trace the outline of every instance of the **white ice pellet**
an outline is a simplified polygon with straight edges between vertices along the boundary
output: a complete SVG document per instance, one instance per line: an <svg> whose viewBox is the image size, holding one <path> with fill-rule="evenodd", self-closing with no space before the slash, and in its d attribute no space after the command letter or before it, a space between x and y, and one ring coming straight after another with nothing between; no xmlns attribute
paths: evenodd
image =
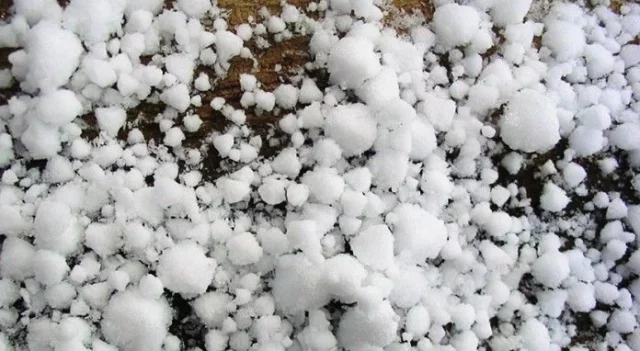
<svg viewBox="0 0 640 351"><path fill-rule="evenodd" d="M532 90L524 90L515 94L507 104L506 111L500 122L501 131L500 135L502 139L507 145L513 149L528 152L537 152L549 150L560 140L559 129L559 124L555 107L551 100L539 92Z"/></svg>
<svg viewBox="0 0 640 351"><path fill-rule="evenodd" d="M480 25L480 17L477 11L472 7L450 3L437 7L433 15L433 21L434 31L439 42L447 47L464 46L470 42L479 29Z"/></svg>
<svg viewBox="0 0 640 351"><path fill-rule="evenodd" d="M569 204L570 200L565 191L556 185L548 181L544 186L542 194L540 198L540 204L541 208L547 211L554 212L560 212Z"/></svg>
<svg viewBox="0 0 640 351"><path fill-rule="evenodd" d="M333 83L343 85L347 88L354 89L358 88L363 84L365 80L373 77L380 71L381 67L377 54L373 51L374 47L370 41L359 37L345 37L333 46L329 55L328 62L328 69L330 74L330 78Z"/></svg>
<svg viewBox="0 0 640 351"><path fill-rule="evenodd" d="M187 241L179 243L173 247L166 250L160 255L157 271L158 278L162 281L163 286L168 289L177 293L188 294L199 294L205 292L212 280L216 264L215 260L207 257L202 247L192 242Z"/></svg>

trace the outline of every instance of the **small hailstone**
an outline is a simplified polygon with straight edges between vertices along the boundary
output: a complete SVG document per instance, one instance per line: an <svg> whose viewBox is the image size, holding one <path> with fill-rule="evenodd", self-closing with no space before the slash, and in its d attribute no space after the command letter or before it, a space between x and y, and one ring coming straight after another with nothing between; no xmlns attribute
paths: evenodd
<svg viewBox="0 0 640 351"><path fill-rule="evenodd" d="M393 264L394 240L393 236L386 225L374 225L362 231L350 241L350 245L356 258L366 265L370 266L375 269L384 270Z"/></svg>
<svg viewBox="0 0 640 351"><path fill-rule="evenodd" d="M539 257L534 263L532 267L532 274L537 281L550 288L557 288L563 280L569 276L570 270L568 258L563 253L556 251L552 252L548 252Z"/></svg>
<svg viewBox="0 0 640 351"><path fill-rule="evenodd" d="M380 188L397 188L402 184L406 177L408 171L409 163L408 156L405 154L391 150L378 151L373 157L368 160L367 167L371 172L374 185Z"/></svg>
<svg viewBox="0 0 640 351"><path fill-rule="evenodd" d="M598 161L598 166L603 175L608 175L612 173L617 169L619 165L617 160L612 157L608 157Z"/></svg>
<svg viewBox="0 0 640 351"><path fill-rule="evenodd" d="M528 152L540 152L545 151L551 148L560 140L559 125L555 106L546 96L536 91L530 89L526 89L515 94L508 103L506 108L505 113L500 122L502 140L513 149Z"/></svg>
<svg viewBox="0 0 640 351"><path fill-rule="evenodd" d="M187 15L192 17L199 18L203 16L210 10L212 6L209 0L178 0L176 3L179 9Z"/></svg>
<svg viewBox="0 0 640 351"><path fill-rule="evenodd" d="M244 92L240 100L240 103L242 107L246 109L255 105L255 94L250 92Z"/></svg>
<svg viewBox="0 0 640 351"><path fill-rule="evenodd" d="M447 239L447 232L444 222L420 207L416 205L408 204L400 204L392 211L393 216L387 216L387 221L391 220L395 241L395 252L398 254L408 254L413 261L421 262L428 258L433 258L437 257L440 251L445 244Z"/></svg>
<svg viewBox="0 0 640 351"><path fill-rule="evenodd" d="M594 195L592 201L597 208L604 208L609 206L610 200L609 196L604 192L599 192Z"/></svg>
<svg viewBox="0 0 640 351"><path fill-rule="evenodd" d="M295 115L291 113L290 113L286 115L278 122L278 124L279 128L285 133L290 135L294 133L298 130L298 121Z"/></svg>
<svg viewBox="0 0 640 351"><path fill-rule="evenodd" d="M555 318L559 317L562 313L564 309L568 294L565 290L559 289L554 290L549 290L542 292L538 294L538 301L537 305L540 306L542 313L548 316Z"/></svg>
<svg viewBox="0 0 640 351"><path fill-rule="evenodd" d="M441 43L447 47L462 46L468 44L473 38L480 28L480 17L478 13L473 7L449 3L436 8L433 17L433 24L436 37Z"/></svg>
<svg viewBox="0 0 640 351"><path fill-rule="evenodd" d="M608 109L606 106L598 104L587 108L579 112L576 116L582 125L600 130L608 129L611 125L611 117Z"/></svg>
<svg viewBox="0 0 640 351"><path fill-rule="evenodd" d="M491 7L491 18L496 25L505 26L512 24L518 24L522 23L532 3L532 0L516 0L512 1L508 0L498 0L493 3Z"/></svg>
<svg viewBox="0 0 640 351"><path fill-rule="evenodd" d="M573 162L568 164L563 168L562 173L565 181L569 186L573 188L580 184L586 177L586 172L583 167Z"/></svg>
<svg viewBox="0 0 640 351"><path fill-rule="evenodd" d="M356 217L361 215L367 202L366 196L362 193L348 189L346 189L342 195L340 199L341 206L344 213L348 216Z"/></svg>
<svg viewBox="0 0 640 351"><path fill-rule="evenodd" d="M225 30L221 30L216 32L216 51L219 63L223 64L223 67L227 66L230 59L235 56L239 55L243 47L243 43L242 39L233 33Z"/></svg>
<svg viewBox="0 0 640 351"><path fill-rule="evenodd" d="M587 45L584 51L589 77L593 79L600 78L607 75L613 71L615 67L615 59L612 53L603 46L597 43L595 44Z"/></svg>
<svg viewBox="0 0 640 351"><path fill-rule="evenodd" d="M284 148L275 158L271 164L273 171L285 175L291 179L295 179L298 175L300 171L302 166L300 161L297 155L296 149L292 148Z"/></svg>
<svg viewBox="0 0 640 351"><path fill-rule="evenodd" d="M74 229L74 219L70 209L66 204L49 200L41 203L36 213L34 222L35 234L35 244L38 248L47 249L58 252L62 254L69 254L75 250L81 239L81 234L78 230Z"/></svg>
<svg viewBox="0 0 640 351"><path fill-rule="evenodd" d="M501 248L495 245L487 240L485 240L480 243L479 247L484 261L487 268L491 270L501 269L503 270L507 268L513 264L513 261L509 255Z"/></svg>
<svg viewBox="0 0 640 351"><path fill-rule="evenodd" d="M592 310L596 305L596 301L594 295L595 293L593 285L580 282L578 282L571 286L568 290L568 296L567 303L572 310L576 312L588 312Z"/></svg>
<svg viewBox="0 0 640 351"><path fill-rule="evenodd" d="M165 58L165 64L167 71L178 79L181 83L190 84L193 78L194 67L195 63L191 57L185 54L171 54Z"/></svg>
<svg viewBox="0 0 640 351"><path fill-rule="evenodd" d="M281 108L286 109L292 109L296 106L298 98L298 89L292 85L288 84L283 84L278 87L274 92L276 98L276 102Z"/></svg>
<svg viewBox="0 0 640 351"><path fill-rule="evenodd" d="M233 112L229 118L233 123L237 125L241 125L245 123L247 118L244 110L239 109L234 111Z"/></svg>
<svg viewBox="0 0 640 351"><path fill-rule="evenodd" d="M511 216L504 212L500 211L492 212L486 219L483 224L483 229L490 235L494 237L499 238L504 237L511 229L512 225L512 221Z"/></svg>
<svg viewBox="0 0 640 351"><path fill-rule="evenodd" d="M264 251L265 252L276 257L286 252L289 248L289 244L286 236L280 229L276 228L269 228L271 229L261 230L257 232L257 237Z"/></svg>
<svg viewBox="0 0 640 351"><path fill-rule="evenodd" d="M322 91L320 90L312 79L305 78L302 83L299 93L298 99L300 103L305 104L309 104L315 101L321 101L323 97Z"/></svg>
<svg viewBox="0 0 640 351"><path fill-rule="evenodd" d="M569 145L575 151L578 156L589 156L601 150L605 143L602 131L597 129L581 125L574 129L569 138Z"/></svg>
<svg viewBox="0 0 640 351"><path fill-rule="evenodd" d="M28 227L28 222L26 222L18 207L7 205L0 205L0 231L6 235L12 236L19 235ZM12 177L16 177L15 172L11 172L9 173L13 173ZM9 172L9 170L5 170L5 174Z"/></svg>
<svg viewBox="0 0 640 351"><path fill-rule="evenodd" d="M207 351L222 351L227 349L228 339L229 341L229 336L222 331L217 329L210 329L206 334L204 338L205 347Z"/></svg>
<svg viewBox="0 0 640 351"><path fill-rule="evenodd" d="M125 97L132 95L141 89L140 83L135 78L130 75L126 73L123 73L118 77L117 86L118 91Z"/></svg>
<svg viewBox="0 0 640 351"><path fill-rule="evenodd" d="M34 272L32 264L32 260L36 252L33 246L29 243L17 237L9 237L4 241L0 257L0 275L4 278L10 278L21 281L28 277L33 276Z"/></svg>
<svg viewBox="0 0 640 351"><path fill-rule="evenodd" d="M69 270L69 268L63 255L47 250L38 250L33 257L32 262L33 271L35 275L35 279L39 282L45 285L52 285L61 282L65 277Z"/></svg>
<svg viewBox="0 0 640 351"><path fill-rule="evenodd" d="M127 290L113 296L104 310L101 323L101 331L107 341L119 347L124 351L144 350L157 351L161 350L163 341L167 333L171 320L171 309L164 300L158 300L148 299L138 292L133 290Z"/></svg>
<svg viewBox="0 0 640 351"><path fill-rule="evenodd" d="M181 129L178 127L173 127L166 132L163 141L164 144L171 147L176 147L180 146L182 142L185 138L185 136Z"/></svg>
<svg viewBox="0 0 640 351"><path fill-rule="evenodd" d="M612 239L614 240L609 241L602 251L602 259L605 261L616 261L623 257L626 252L627 248L626 243L616 239Z"/></svg>
<svg viewBox="0 0 640 351"><path fill-rule="evenodd" d="M198 171L191 171L182 175L182 179L185 185L188 187L194 188L195 187L199 184L202 179L202 174Z"/></svg>
<svg viewBox="0 0 640 351"><path fill-rule="evenodd" d="M111 273L108 278L108 282L111 287L118 291L124 291L129 283L130 279L129 275L125 272L121 270L118 270Z"/></svg>
<svg viewBox="0 0 640 351"><path fill-rule="evenodd" d="M332 168L316 168L315 170L305 173L302 178L302 183L309 187L311 198L319 203L330 204L337 200L341 195L344 189L345 184L343 178L337 174L336 170Z"/></svg>
<svg viewBox="0 0 640 351"><path fill-rule="evenodd" d="M611 315L610 319L608 323L609 330L615 331L621 333L631 333L637 326L637 322L634 313L628 310L616 309Z"/></svg>
<svg viewBox="0 0 640 351"><path fill-rule="evenodd" d="M202 105L202 98L200 95L196 95L190 98L190 104L196 107L201 107Z"/></svg>
<svg viewBox="0 0 640 351"><path fill-rule="evenodd" d="M201 51L200 58L202 64L211 66L215 64L218 60L217 54L214 52L212 48L208 48Z"/></svg>
<svg viewBox="0 0 640 351"><path fill-rule="evenodd" d="M283 8L281 18L287 23L293 23L298 22L298 21L300 17L300 12L296 6L290 5L285 5Z"/></svg>
<svg viewBox="0 0 640 351"><path fill-rule="evenodd" d="M94 58L86 57L82 63L82 68L85 73L91 82L95 84L101 88L106 88L116 83L118 78L117 74L111 65L106 61Z"/></svg>
<svg viewBox="0 0 640 351"><path fill-rule="evenodd" d="M345 302L351 301L352 302L356 300L356 295L362 286L362 282L367 275L367 271L361 263L351 255L345 254L338 254L326 260L323 266L327 286L331 293L338 299Z"/></svg>
<svg viewBox="0 0 640 351"><path fill-rule="evenodd" d="M256 106L261 109L265 111L269 112L273 110L275 106L276 98L274 94L270 92L266 92L259 89L255 94L255 98Z"/></svg>
<svg viewBox="0 0 640 351"><path fill-rule="evenodd" d="M210 82L209 77L206 73L202 73L195 79L194 84L194 86L197 90L202 91L207 91L211 89L212 87Z"/></svg>
<svg viewBox="0 0 640 351"><path fill-rule="evenodd" d="M542 44L550 49L555 54L559 61L567 61L575 58L579 56L583 53L586 46L586 39L582 28L572 23L560 20L554 20L545 25L545 32L542 38Z"/></svg>
<svg viewBox="0 0 640 351"><path fill-rule="evenodd" d="M266 178L263 182L263 184L258 188L258 192L262 200L266 203L270 205L275 205L285 201L286 196L285 193L285 183L279 179L271 178Z"/></svg>
<svg viewBox="0 0 640 351"><path fill-rule="evenodd" d="M324 116L321 109L321 105L318 101L314 101L308 106L301 110L298 114L298 121L296 127L304 128L308 129L313 128L318 128L323 126L325 121ZM289 131L292 134L296 131L290 130ZM287 131L284 127L283 130Z"/></svg>
<svg viewBox="0 0 640 351"><path fill-rule="evenodd" d="M369 41L360 37L345 37L332 46L328 59L328 68L330 75L330 79L333 83L345 86L346 88L353 89L359 88L365 80L373 77L380 71L381 67L379 59L377 55L374 51L374 45Z"/></svg>
<svg viewBox="0 0 640 351"><path fill-rule="evenodd" d="M302 254L280 256L276 262L275 274L273 288L273 294L277 309L285 313L292 314L321 307L330 301L330 294L326 286L323 282L324 274Z"/></svg>
<svg viewBox="0 0 640 351"><path fill-rule="evenodd" d="M427 333L431 324L431 318L427 309L422 305L416 305L409 310L406 316L406 330L414 336L414 340Z"/></svg>
<svg viewBox="0 0 640 351"><path fill-rule="evenodd" d="M421 160L425 158L435 150L437 146L437 142L434 128L428 123L424 121L416 121L411 128L411 150L409 156L412 160Z"/></svg>
<svg viewBox="0 0 640 351"><path fill-rule="evenodd" d="M550 182L547 182L544 187L540 199L540 207L544 210L552 212L560 212L569 204L570 200L565 191L556 185Z"/></svg>
<svg viewBox="0 0 640 351"><path fill-rule="evenodd" d="M621 219L626 217L628 213L628 209L626 205L622 199L617 198L612 200L609 204L607 208L606 215L607 220L617 219Z"/></svg>
<svg viewBox="0 0 640 351"><path fill-rule="evenodd" d="M124 124L126 120L126 111L119 107L109 107L107 108L97 108L95 111L96 118L101 129L107 133L110 137L115 137L120 129Z"/></svg>
<svg viewBox="0 0 640 351"><path fill-rule="evenodd" d="M239 202L246 198L251 192L251 187L249 183L241 180L232 179L228 178L220 178L216 183L217 187L221 190L223 197L225 201L231 204Z"/></svg>
<svg viewBox="0 0 640 351"><path fill-rule="evenodd" d="M631 122L627 122L617 126L610 132L609 137L611 144L623 150L635 150L640 149L640 126L636 123Z"/></svg>
<svg viewBox="0 0 640 351"><path fill-rule="evenodd" d="M247 232L243 233L234 235L226 241L226 246L229 252L229 256L228 257L231 262L236 265L245 265L257 262L263 254L263 251L253 233Z"/></svg>
<svg viewBox="0 0 640 351"><path fill-rule="evenodd" d="M493 203L500 207L504 205L509 199L511 196L511 194L507 188L501 186L497 186L491 189L491 199Z"/></svg>
<svg viewBox="0 0 640 351"><path fill-rule="evenodd" d="M214 136L213 140L213 144L219 154L223 157L227 157L232 148L234 143L234 139L233 135L229 134L224 134L220 135Z"/></svg>
<svg viewBox="0 0 640 351"><path fill-rule="evenodd" d="M202 121L198 115L194 114L193 115L189 115L184 117L183 122L185 129L189 132L193 133L198 131L203 122Z"/></svg>
<svg viewBox="0 0 640 351"><path fill-rule="evenodd" d="M425 102L422 106L422 111L434 128L440 131L446 131L450 128L454 118L456 110L456 105L454 101L450 99L445 99L432 95L427 95L425 98Z"/></svg>
<svg viewBox="0 0 640 351"><path fill-rule="evenodd" d="M208 258L205 253L202 247L192 242L188 242L179 243L163 252L160 256L157 271L158 278L162 281L164 287L174 292L188 294L197 294L204 293L213 279L213 275L216 265L215 260Z"/></svg>
<svg viewBox="0 0 640 351"><path fill-rule="evenodd" d="M92 223L85 229L85 245L95 251L99 256L104 257L114 254L122 244L120 237L120 228L119 228L113 224L101 223Z"/></svg>
<svg viewBox="0 0 640 351"><path fill-rule="evenodd" d="M152 233L150 229L144 226L140 222L128 223L123 232L123 238L125 242L125 249L138 250L144 249L150 242L152 237Z"/></svg>
<svg viewBox="0 0 640 351"><path fill-rule="evenodd" d="M359 306L349 308L340 321L337 336L342 346L348 349L359 349L369 347L383 348L391 343L396 336L398 325L398 317L393 310L388 302L384 301L373 313L368 313Z"/></svg>
<svg viewBox="0 0 640 351"><path fill-rule="evenodd" d="M368 192L371 185L372 177L371 173L369 169L364 167L356 168L344 174L343 178L348 185L354 190L362 192Z"/></svg>
<svg viewBox="0 0 640 351"><path fill-rule="evenodd" d="M317 234L317 223L311 220L302 220L298 221L292 221L287 224L286 236L293 249L301 249L304 254L312 263L317 264L322 263L324 260L322 253L321 243Z"/></svg>
<svg viewBox="0 0 640 351"><path fill-rule="evenodd" d="M286 23L280 17L276 16L271 16L268 21L268 25L267 26L270 33L279 33L286 29Z"/></svg>
<svg viewBox="0 0 640 351"><path fill-rule="evenodd" d="M43 95L39 98L36 109L38 113L37 116L41 121L55 126L63 126L72 121L82 113L82 106L76 95L71 90L60 89Z"/></svg>
<svg viewBox="0 0 640 351"><path fill-rule="evenodd" d="M236 29L236 33L242 40L246 42L246 41L250 40L253 34L253 29L252 29L250 24L244 23L239 25Z"/></svg>
<svg viewBox="0 0 640 351"><path fill-rule="evenodd" d="M170 106L181 112L185 112L190 105L190 99L188 87L185 84L181 83L172 86L164 91L161 95L161 100Z"/></svg>
<svg viewBox="0 0 640 351"><path fill-rule="evenodd" d="M257 87L257 79L254 75L248 74L240 74L239 80L241 88L243 91L250 92L254 91Z"/></svg>
<svg viewBox="0 0 640 351"><path fill-rule="evenodd" d="M548 330L545 325L536 319L532 318L523 323L519 330L519 335L522 340L522 345L528 350L541 350L548 349L551 341Z"/></svg>
<svg viewBox="0 0 640 351"><path fill-rule="evenodd" d="M313 148L313 154L315 159L319 166L326 167L331 167L341 159L342 155L342 151L336 142L331 139L323 139L316 142Z"/></svg>
<svg viewBox="0 0 640 351"><path fill-rule="evenodd" d="M70 181L75 175L71 162L67 158L60 156L55 156L50 158L43 173L43 178L47 181L53 183L60 183ZM14 184L18 179L14 171L9 169L2 175L3 181L12 181ZM14 178L12 179L5 179L5 175L9 178Z"/></svg>
<svg viewBox="0 0 640 351"><path fill-rule="evenodd" d="M258 150L254 147L246 143L242 143L239 150L240 152L240 161L244 163L249 163L255 159L258 155Z"/></svg>
<svg viewBox="0 0 640 351"><path fill-rule="evenodd" d="M286 194L287 200L290 205L295 206L300 206L304 204L307 200L310 194L309 186L302 184L292 183L287 187Z"/></svg>

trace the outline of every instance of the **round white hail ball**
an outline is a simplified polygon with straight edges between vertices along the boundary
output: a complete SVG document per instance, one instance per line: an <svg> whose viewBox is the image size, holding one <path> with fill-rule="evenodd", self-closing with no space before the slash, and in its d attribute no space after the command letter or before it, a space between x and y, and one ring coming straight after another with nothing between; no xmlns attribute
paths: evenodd
<svg viewBox="0 0 640 351"><path fill-rule="evenodd" d="M530 89L525 89L515 94L508 103L503 117L500 122L500 134L502 141L511 148L515 150L527 152L542 152L553 148L560 139L559 128L559 122L555 105L551 100L541 93Z"/></svg>

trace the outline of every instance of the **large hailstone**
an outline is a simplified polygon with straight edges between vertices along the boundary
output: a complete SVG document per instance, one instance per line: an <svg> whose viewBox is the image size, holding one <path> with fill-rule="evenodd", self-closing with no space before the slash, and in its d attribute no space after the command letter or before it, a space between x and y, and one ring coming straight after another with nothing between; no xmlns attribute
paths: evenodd
<svg viewBox="0 0 640 351"><path fill-rule="evenodd" d="M500 122L500 134L502 141L512 149L527 152L539 152L546 151L554 147L560 139L559 128L559 122L556 109L552 101L541 93L530 89L525 89L515 94L507 104L505 113Z"/></svg>

